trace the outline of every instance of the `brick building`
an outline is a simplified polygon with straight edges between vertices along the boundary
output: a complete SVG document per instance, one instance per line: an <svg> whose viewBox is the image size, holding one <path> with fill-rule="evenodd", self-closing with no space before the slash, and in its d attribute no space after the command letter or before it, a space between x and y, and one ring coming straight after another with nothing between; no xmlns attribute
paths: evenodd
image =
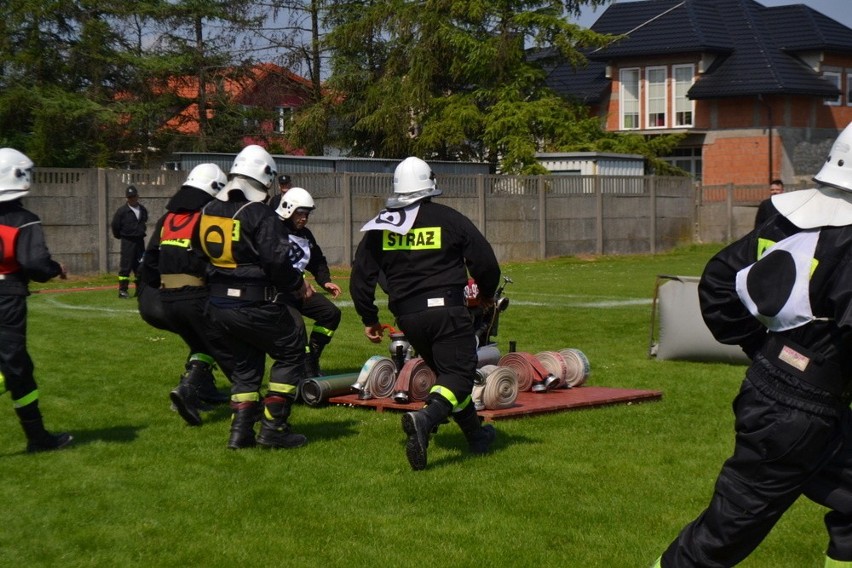
<svg viewBox="0 0 852 568"><path fill-rule="evenodd" d="M668 161L684 169L707 185L728 184L763 184L776 177L788 183L809 179L819 170L834 138L852 119L852 29L802 4L767 8L753 0L647 0L612 4L590 28L596 32L621 36L607 46L588 52L589 66L578 70L565 63L550 70L548 84L563 96L579 100L601 117L607 130L643 134L686 133L686 138Z"/></svg>

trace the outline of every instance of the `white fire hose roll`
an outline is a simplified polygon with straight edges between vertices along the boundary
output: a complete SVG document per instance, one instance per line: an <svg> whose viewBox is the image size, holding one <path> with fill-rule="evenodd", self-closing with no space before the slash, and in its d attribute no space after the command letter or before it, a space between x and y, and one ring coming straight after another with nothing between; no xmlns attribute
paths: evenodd
<svg viewBox="0 0 852 568"><path fill-rule="evenodd" d="M492 365L486 365L480 369L481 374L485 376L484 384L475 385L472 394L472 398L477 410L487 409L494 410L513 407L519 393L517 373L511 368Z"/></svg>

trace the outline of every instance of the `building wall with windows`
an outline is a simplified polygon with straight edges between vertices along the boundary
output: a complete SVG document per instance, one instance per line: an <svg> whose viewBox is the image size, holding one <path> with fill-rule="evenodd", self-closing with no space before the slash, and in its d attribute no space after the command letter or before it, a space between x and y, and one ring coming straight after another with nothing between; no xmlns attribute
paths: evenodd
<svg viewBox="0 0 852 568"><path fill-rule="evenodd" d="M649 135L671 133L688 133L687 140L666 161L687 171L697 180L710 185L731 183L744 184L768 183L769 179L780 178L790 183L811 179L822 161L813 159L815 154L824 156L839 131L852 121L852 57L826 56L818 64L823 76L834 81L842 92L836 99L826 100L808 96L778 95L762 97L737 97L690 101L686 94L697 78L703 62L687 57L676 57L670 60L652 59L625 60L607 69L612 82L610 92L596 112L603 118L607 130Z"/></svg>

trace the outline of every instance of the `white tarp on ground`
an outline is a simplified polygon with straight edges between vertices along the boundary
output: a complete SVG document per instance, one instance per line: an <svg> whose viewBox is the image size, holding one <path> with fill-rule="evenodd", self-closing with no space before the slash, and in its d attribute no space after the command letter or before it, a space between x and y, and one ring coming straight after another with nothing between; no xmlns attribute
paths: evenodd
<svg viewBox="0 0 852 568"><path fill-rule="evenodd" d="M702 318L698 298L698 277L660 275L657 279L652 307L650 355L662 360L681 360L707 362L724 362L738 364L747 364L749 360L738 346L725 345L715 340Z"/></svg>

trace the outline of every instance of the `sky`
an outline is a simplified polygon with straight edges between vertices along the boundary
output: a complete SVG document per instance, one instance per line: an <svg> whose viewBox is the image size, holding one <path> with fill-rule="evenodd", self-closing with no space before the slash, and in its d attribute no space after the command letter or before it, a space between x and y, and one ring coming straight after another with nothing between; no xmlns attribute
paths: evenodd
<svg viewBox="0 0 852 568"><path fill-rule="evenodd" d="M825 15L851 28L852 28L852 11L849 0L754 0L760 4L769 7L796 4L804 4ZM590 8L584 9L582 16L577 22L584 27L590 27L603 12L608 4L595 10ZM614 0L614 2L622 2L635 1L637 0Z"/></svg>

